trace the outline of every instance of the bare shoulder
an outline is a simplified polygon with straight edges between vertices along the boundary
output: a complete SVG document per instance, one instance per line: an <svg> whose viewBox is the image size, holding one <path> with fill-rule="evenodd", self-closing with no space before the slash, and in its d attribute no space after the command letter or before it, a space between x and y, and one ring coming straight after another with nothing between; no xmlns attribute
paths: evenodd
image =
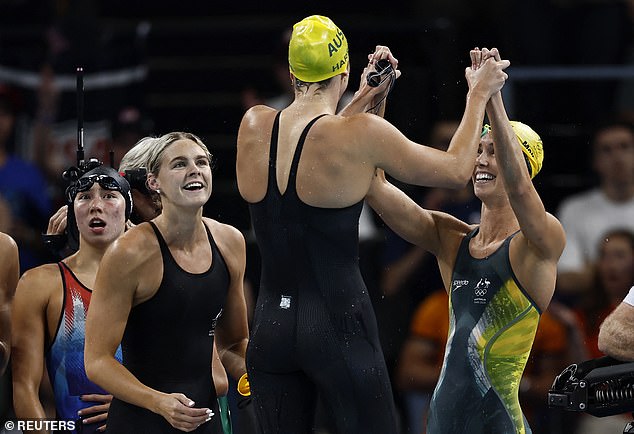
<svg viewBox="0 0 634 434"><path fill-rule="evenodd" d="M364 162L368 155L368 150L372 148L374 143L379 143L385 132L385 126L391 124L376 115L367 113L359 113L350 116L332 115L326 116L320 120L310 131L311 136L316 137L320 144L319 148L323 151L325 155L338 160L349 156L352 161L358 161L360 157Z"/></svg>
<svg viewBox="0 0 634 434"><path fill-rule="evenodd" d="M55 290L59 289L62 283L59 265L52 263L39 266L26 271L19 280L16 291L16 297L27 297L30 302L45 302Z"/></svg>
<svg viewBox="0 0 634 434"><path fill-rule="evenodd" d="M354 115L345 117L341 116L332 116L330 118L346 126L346 128L350 128L370 134L374 131L380 130L391 124L386 120L379 116L369 113L359 113Z"/></svg>
<svg viewBox="0 0 634 434"><path fill-rule="evenodd" d="M333 143L337 145L342 142L350 144L355 149L365 154L372 155L376 154L376 151L391 149L398 143L405 139L402 133L388 121L376 115L369 113L360 113L348 117L336 116L329 116L331 122L333 122L332 128L322 128L332 134L338 134L337 140ZM339 125L334 125L335 121Z"/></svg>
<svg viewBox="0 0 634 434"><path fill-rule="evenodd" d="M243 278L246 266L246 247L244 238L242 234L239 230L232 226L224 224L212 219L204 218L204 222L210 230L217 246L222 256L233 279L237 279L241 281Z"/></svg>
<svg viewBox="0 0 634 434"><path fill-rule="evenodd" d="M204 222L210 230L214 239L221 251L226 251L233 254L239 254L245 250L245 240L243 234L236 228L230 225L222 223L210 218L203 218Z"/></svg>
<svg viewBox="0 0 634 434"><path fill-rule="evenodd" d="M540 236L531 242L522 232L518 238L522 240L525 247L526 254L531 254L543 261L557 263L564 249L566 242L566 235L563 227L561 223L555 216L550 213L546 212L545 224L540 232Z"/></svg>
<svg viewBox="0 0 634 434"><path fill-rule="evenodd" d="M158 245L158 241L154 232L149 223L141 223L127 231L109 246L103 258L103 263L113 264L119 267L123 270L135 268L146 261L155 253L160 252Z"/></svg>
<svg viewBox="0 0 634 434"><path fill-rule="evenodd" d="M15 285L19 272L19 265L18 246L12 237L4 233L0 232L0 278L5 279L5 281L0 284L2 286L8 286Z"/></svg>
<svg viewBox="0 0 634 434"><path fill-rule="evenodd" d="M242 119L240 127L240 132L247 132L250 130L255 130L260 128L262 123L273 117L277 112L277 110L267 106L263 105L257 105L248 109L245 113Z"/></svg>
<svg viewBox="0 0 634 434"><path fill-rule="evenodd" d="M8 254L14 251L17 252L18 248L16 242L12 237L7 234L0 232L0 252L3 258L5 254Z"/></svg>

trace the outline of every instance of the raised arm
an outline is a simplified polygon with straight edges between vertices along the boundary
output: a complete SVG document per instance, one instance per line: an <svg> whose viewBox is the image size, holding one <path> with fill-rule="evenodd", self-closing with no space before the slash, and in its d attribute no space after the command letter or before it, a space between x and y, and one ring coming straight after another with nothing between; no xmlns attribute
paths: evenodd
<svg viewBox="0 0 634 434"><path fill-rule="evenodd" d="M468 231L468 225L445 213L427 210L421 207L402 191L386 180L384 172L378 169L366 198L369 204L392 230L393 230L402 238L413 244L417 245L437 256L442 258L442 252L444 237L453 233L463 233Z"/></svg>
<svg viewBox="0 0 634 434"><path fill-rule="evenodd" d="M19 276L19 268L18 249L14 240L6 234L0 233L0 256L3 260L0 264L0 376L4 373L10 356L11 348L11 306Z"/></svg>
<svg viewBox="0 0 634 434"><path fill-rule="evenodd" d="M487 107L487 114L491 122L495 154L498 162L498 166L511 206L518 221L523 235L544 259L558 260L565 245L565 236L563 228L557 219L546 211L541 199L532 182L517 136L510 123L503 102L501 93L497 92L491 99Z"/></svg>
<svg viewBox="0 0 634 434"><path fill-rule="evenodd" d="M54 287L61 289L61 279L56 265L47 265L26 272L19 281L14 302L12 323L13 325L12 358L13 402L16 415L19 419L41 419L46 417L45 411L39 397L40 384L43 372L47 325L46 316L46 310L49 303L50 295Z"/></svg>
<svg viewBox="0 0 634 434"><path fill-rule="evenodd" d="M361 76L359 88L351 100L338 114L342 116L349 116L360 113L364 113L373 108L372 112L377 115L383 117L385 111L386 99L387 95L391 89L394 80L401 76L401 72L398 68L398 61L392 54L388 47L377 45L374 52L368 55L369 64L365 67ZM394 73L393 78L387 79L377 87L370 86L367 81L367 75L371 72L375 71L376 62L383 59L388 60L392 66Z"/></svg>
<svg viewBox="0 0 634 434"><path fill-rule="evenodd" d="M491 95L499 91L503 85L507 76L504 70L510 63L506 60L497 60L490 58L485 61L481 67L476 70L470 67L466 68L466 76L469 86L464 114L447 150L443 151L420 145L408 140L395 128L387 122L375 117L363 127L362 139L370 145L371 161L395 178L407 183L419 185L455 188L463 187L471 177L487 102Z"/></svg>
<svg viewBox="0 0 634 434"><path fill-rule="evenodd" d="M634 288L632 288L629 294L623 302L605 319L600 328L598 340L599 350L616 359L627 361L634 361Z"/></svg>

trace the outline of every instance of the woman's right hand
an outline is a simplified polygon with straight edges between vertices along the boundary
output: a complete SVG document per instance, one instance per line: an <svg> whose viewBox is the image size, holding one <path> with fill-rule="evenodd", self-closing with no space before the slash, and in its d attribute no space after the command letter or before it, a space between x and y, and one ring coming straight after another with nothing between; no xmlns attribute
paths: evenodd
<svg viewBox="0 0 634 434"><path fill-rule="evenodd" d="M67 218L68 206L63 204L50 218L48 224L46 235L58 235L63 234L67 226Z"/></svg>
<svg viewBox="0 0 634 434"><path fill-rule="evenodd" d="M163 417L175 428L185 432L190 432L196 429L201 425L211 420L214 415L213 411L208 408L194 408L195 403L183 394L179 393L163 394L157 404L158 408L155 411Z"/></svg>
<svg viewBox="0 0 634 434"><path fill-rule="evenodd" d="M494 48L490 50L484 49L476 49L470 51L470 56L472 65L465 70L465 74L469 87L469 92L482 92L485 96L489 97L501 90L508 76L504 71L510 64L510 61L500 59L498 51Z"/></svg>

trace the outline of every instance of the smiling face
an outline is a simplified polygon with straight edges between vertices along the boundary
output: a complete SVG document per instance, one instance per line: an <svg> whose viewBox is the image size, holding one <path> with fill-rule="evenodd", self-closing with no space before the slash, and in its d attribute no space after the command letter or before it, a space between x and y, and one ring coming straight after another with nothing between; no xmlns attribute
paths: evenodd
<svg viewBox="0 0 634 434"><path fill-rule="evenodd" d="M90 189L77 193L73 203L73 207L76 220L80 235L81 243L86 242L96 245L107 246L123 234L125 227L125 215L126 203L124 198L120 192L105 189L98 184L100 183L94 183Z"/></svg>
<svg viewBox="0 0 634 434"><path fill-rule="evenodd" d="M479 199L484 201L487 196L493 193L499 193L499 189L503 190L503 186L501 182L498 183L498 174L497 161L495 156L493 143L491 134L487 133L481 138L475 163L474 171L472 176L472 180L475 194Z"/></svg>
<svg viewBox="0 0 634 434"><path fill-rule="evenodd" d="M195 142L189 139L180 139L175 141L166 148L162 154L157 174L151 173L148 178L148 183L151 189L160 192L164 208L169 203L179 206L198 208L203 206L210 197L212 189L212 177L209 157L205 150Z"/></svg>

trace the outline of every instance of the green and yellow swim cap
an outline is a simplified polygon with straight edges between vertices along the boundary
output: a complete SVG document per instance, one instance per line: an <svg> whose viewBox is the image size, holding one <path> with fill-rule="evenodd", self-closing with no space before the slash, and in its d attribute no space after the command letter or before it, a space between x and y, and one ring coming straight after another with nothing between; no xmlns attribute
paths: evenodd
<svg viewBox="0 0 634 434"><path fill-rule="evenodd" d="M310 83L322 81L333 77L346 71L348 63L348 43L343 33L328 17L314 15L303 19L294 25L289 45L289 52L288 56L290 72L301 81Z"/></svg>
<svg viewBox="0 0 634 434"><path fill-rule="evenodd" d="M531 128L525 124L518 121L509 121L520 144L526 160L531 178L532 179L538 174L542 167L544 158L543 143L539 135ZM481 137L490 132L492 128L487 124L485 124L482 132Z"/></svg>

